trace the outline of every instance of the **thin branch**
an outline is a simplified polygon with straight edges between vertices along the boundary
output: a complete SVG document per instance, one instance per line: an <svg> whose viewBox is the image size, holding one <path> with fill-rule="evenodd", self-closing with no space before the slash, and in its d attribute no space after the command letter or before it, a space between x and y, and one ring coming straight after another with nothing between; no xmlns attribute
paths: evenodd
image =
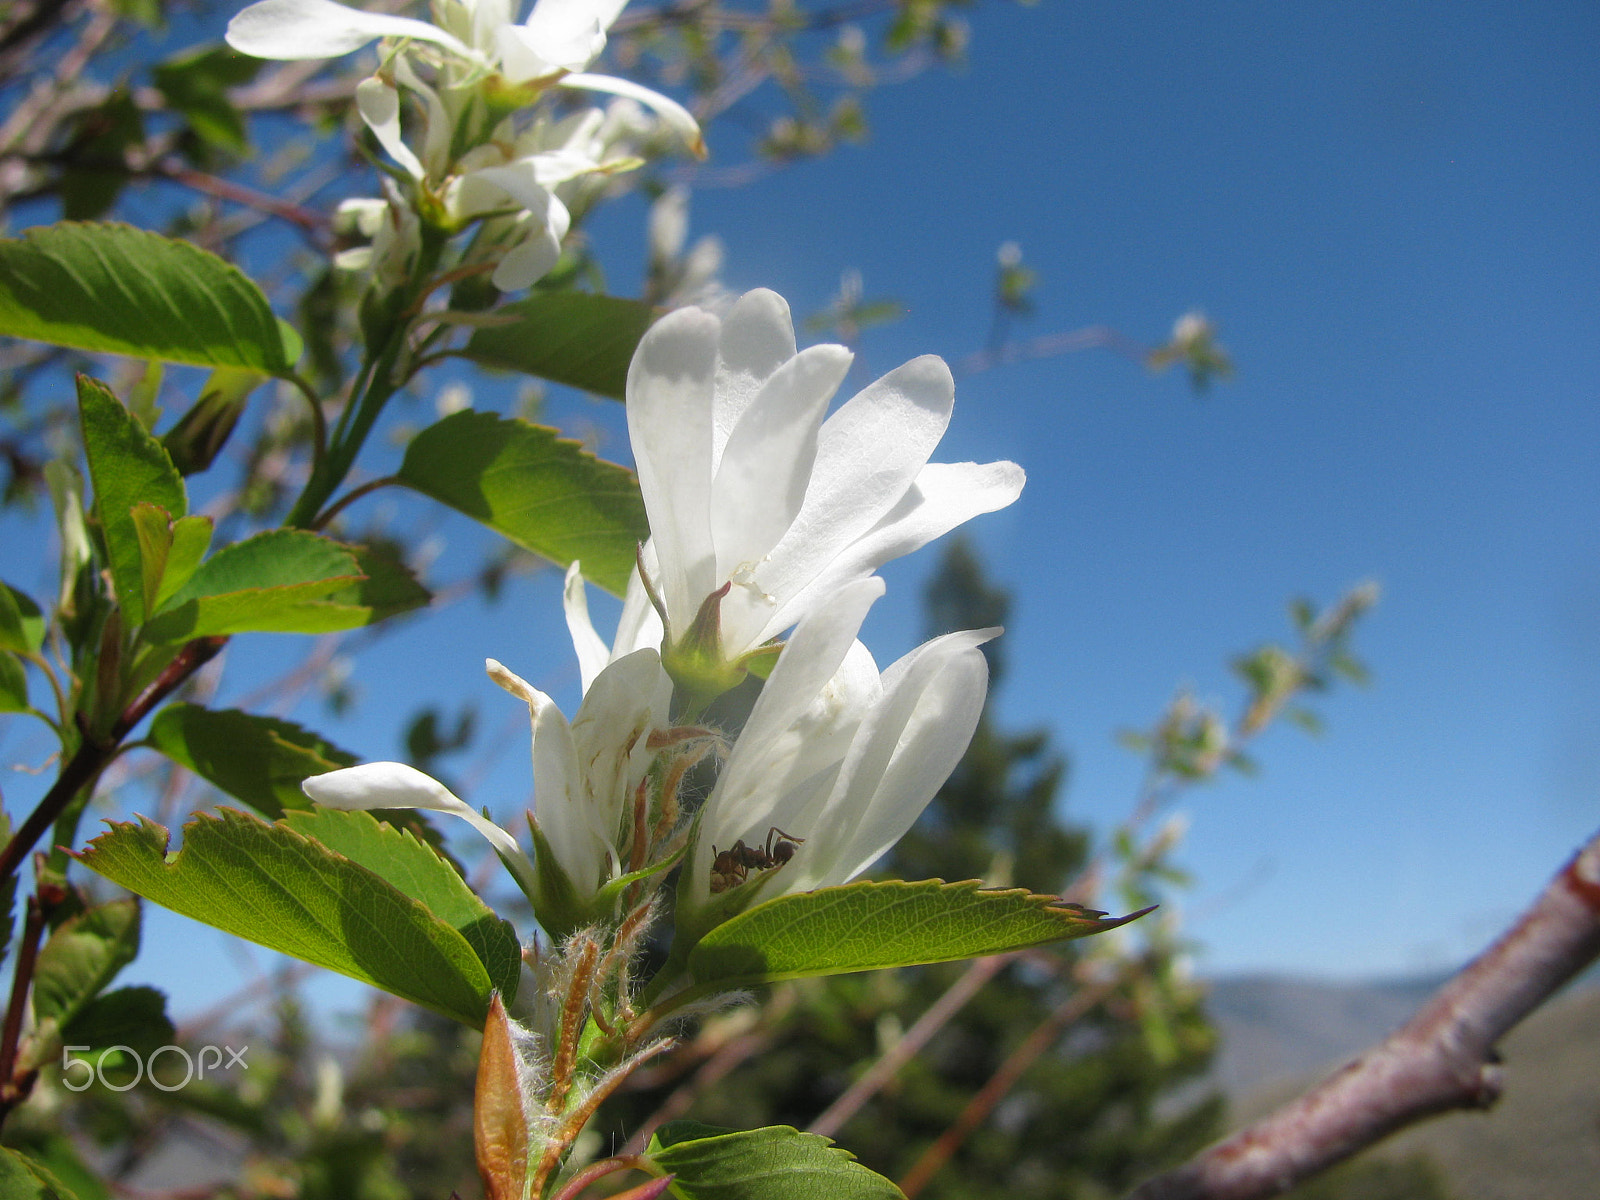
<svg viewBox="0 0 1600 1200"><path fill-rule="evenodd" d="M938 1000L923 1013L909 1030L809 1126L808 1132L832 1137L922 1049L938 1030L948 1024L999 970L1019 955L1009 954L974 959L964 972Z"/></svg>
<svg viewBox="0 0 1600 1200"><path fill-rule="evenodd" d="M971 1134L986 1120L996 1105L1017 1083L1029 1068L1061 1038L1067 1027L1084 1016L1111 993L1122 982L1123 974L1119 972L1072 993L1048 1015L1012 1053L968 1103L956 1120L920 1158L898 1183L907 1200L912 1200L937 1174Z"/></svg>
<svg viewBox="0 0 1600 1200"><path fill-rule="evenodd" d="M159 160L152 168L153 173L196 191L238 204L285 220L311 233L322 234L327 232L330 222L326 214L279 198L243 184L195 169L174 158Z"/></svg>
<svg viewBox="0 0 1600 1200"><path fill-rule="evenodd" d="M1600 837L1598 833L1556 876L1533 905L1497 942L1443 986L1430 1002L1402 1028L1301 1097L1247 1129L1211 1147L1181 1167L1145 1182L1130 1194L1129 1200L1253 1200L1278 1194L1412 1123L1455 1109L1491 1107L1503 1084L1494 1049L1497 1041L1600 955Z"/></svg>
<svg viewBox="0 0 1600 1200"><path fill-rule="evenodd" d="M333 503L312 523L311 528L319 531L326 528L336 516L352 503L373 492L385 487L398 485L401 481L398 475L390 475L371 480L353 489Z"/></svg>
<svg viewBox="0 0 1600 1200"><path fill-rule="evenodd" d="M227 637L198 638L186 644L172 661L127 707L104 738L86 738L68 761L49 791L0 853L0 879L5 879L17 871L26 855L84 787L91 785L116 754L123 737L163 699L218 653L227 642Z"/></svg>
<svg viewBox="0 0 1600 1200"><path fill-rule="evenodd" d="M18 1103L25 1099L32 1083L32 1071L20 1079L16 1077L16 1059L27 997L44 929L53 911L65 898L66 892L58 884L41 884L37 892L28 899L22 939L19 946L10 999L0 1039L0 1121Z"/></svg>

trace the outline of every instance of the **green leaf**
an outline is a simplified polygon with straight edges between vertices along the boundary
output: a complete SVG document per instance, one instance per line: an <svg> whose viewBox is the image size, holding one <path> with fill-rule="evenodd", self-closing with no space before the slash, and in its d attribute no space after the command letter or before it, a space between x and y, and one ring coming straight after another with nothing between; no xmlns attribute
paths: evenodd
<svg viewBox="0 0 1600 1200"><path fill-rule="evenodd" d="M281 376L290 369L278 323L260 289L229 263L191 244L120 224L67 223L30 229L19 239L0 239L0 334L80 349L210 367L239 367Z"/></svg>
<svg viewBox="0 0 1600 1200"><path fill-rule="evenodd" d="M265 64L262 60L236 53L223 46L214 46L180 56L151 68L153 85L162 93L168 107L182 115L201 141L233 154L243 154L250 148L244 118L227 98L227 89L250 81Z"/></svg>
<svg viewBox="0 0 1600 1200"><path fill-rule="evenodd" d="M173 521L164 509L152 504L142 503L134 506L132 513L141 552L143 602L146 612L155 612L190 579L198 568L209 546L214 527L212 518L205 516L185 516Z"/></svg>
<svg viewBox="0 0 1600 1200"><path fill-rule="evenodd" d="M268 377L260 372L229 367L220 367L213 371L203 387L199 399L162 438L162 443L169 453L176 469L185 477L206 470L226 443L241 416L249 395Z"/></svg>
<svg viewBox="0 0 1600 1200"><path fill-rule="evenodd" d="M27 1157L36 1168L42 1168L53 1180L61 1195L77 1200L111 1200L110 1194L101 1179L80 1160L77 1149L69 1136L61 1133L51 1133L40 1136L36 1133L28 1138ZM0 1182L0 1195L10 1198L14 1195ZM5 1180L4 1170L0 1167L0 1181Z"/></svg>
<svg viewBox="0 0 1600 1200"><path fill-rule="evenodd" d="M477 329L461 354L484 366L520 372L623 400L628 369L638 343L657 315L652 307L639 301L579 292L540 293L494 310L495 317L514 316L516 321Z"/></svg>
<svg viewBox="0 0 1600 1200"><path fill-rule="evenodd" d="M26 594L0 581L0 649L28 653L38 652L43 644L46 622L38 605Z"/></svg>
<svg viewBox="0 0 1600 1200"><path fill-rule="evenodd" d="M180 703L163 708L152 723L148 739L153 748L192 771L216 787L273 819L282 815L284 810L310 807L299 786L305 778L353 765L357 758L294 723L234 710L210 710L197 705Z"/></svg>
<svg viewBox="0 0 1600 1200"><path fill-rule="evenodd" d="M281 824L268 824L238 810L223 809L220 815L198 814L183 828L183 848L168 860L169 831L141 817L139 824L117 823L74 856L85 865L126 888L175 911L270 948L366 982L478 1029L485 1022L493 981L464 936L386 880Z"/></svg>
<svg viewBox="0 0 1600 1200"><path fill-rule="evenodd" d="M903 1193L889 1180L856 1162L853 1156L824 1137L781 1125L742 1131L725 1131L687 1121L669 1123L656 1132L645 1155L674 1177L669 1194L688 1200L903 1200Z"/></svg>
<svg viewBox="0 0 1600 1200"><path fill-rule="evenodd" d="M627 469L595 458L575 442L561 438L551 429L486 413L463 410L420 432L408 446L398 477L401 482L468 515L529 550L564 566L579 558L585 577L619 596L625 589L638 544L649 534L637 481Z"/></svg>
<svg viewBox="0 0 1600 1200"><path fill-rule="evenodd" d="M721 987L749 986L761 982L966 959L1094 934L1126 923L1143 913L1114 918L1023 889L985 890L977 880L954 883L927 881L868 881L775 897L713 928L693 949L688 962L697 984Z"/></svg>
<svg viewBox="0 0 1600 1200"><path fill-rule="evenodd" d="M488 908L450 864L408 830L398 830L367 812L350 812L319 808L288 813L282 823L382 877L422 904L432 914L463 934L488 972L492 983L508 1004L515 996L521 968L521 946L514 928Z"/></svg>
<svg viewBox="0 0 1600 1200"><path fill-rule="evenodd" d="M84 1046L92 1051L117 1046L125 1046L145 1056L173 1040L175 1029L166 1012L166 996L156 988L145 986L131 986L117 989L98 996L85 1005L61 1030L61 1041L68 1045Z"/></svg>
<svg viewBox="0 0 1600 1200"><path fill-rule="evenodd" d="M145 631L152 641L174 643L197 637L245 632L326 633L364 626L427 603L431 596L400 563L380 549L348 546L306 531L282 529L264 533L222 550L205 562L179 591L166 600Z"/></svg>
<svg viewBox="0 0 1600 1200"><path fill-rule="evenodd" d="M0 653L0 713L11 712L27 712L30 708L26 677L26 673L21 663L9 653Z"/></svg>
<svg viewBox="0 0 1600 1200"><path fill-rule="evenodd" d="M148 503L162 508L172 517L183 517L187 511L184 484L161 445L102 383L79 374L77 384L81 424L98 515L103 531L116 596L130 626L142 624L145 618L143 558L137 524L131 510L135 504Z"/></svg>
<svg viewBox="0 0 1600 1200"><path fill-rule="evenodd" d="M69 1190L46 1168L19 1152L0 1146L0 1195L7 1200L78 1200L77 1194Z"/></svg>
<svg viewBox="0 0 1600 1200"><path fill-rule="evenodd" d="M140 933L140 910L138 900L124 899L97 906L64 921L39 951L35 969L32 1003L36 1020L41 1024L52 1020L58 1028L70 1022L138 952Z"/></svg>

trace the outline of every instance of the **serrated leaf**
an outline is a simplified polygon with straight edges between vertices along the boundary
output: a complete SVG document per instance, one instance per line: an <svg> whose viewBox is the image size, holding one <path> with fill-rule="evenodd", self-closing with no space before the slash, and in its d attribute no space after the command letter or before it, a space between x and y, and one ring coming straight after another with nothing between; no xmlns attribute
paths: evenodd
<svg viewBox="0 0 1600 1200"><path fill-rule="evenodd" d="M645 1155L674 1177L669 1193L683 1200L832 1200L903 1200L903 1193L891 1181L856 1162L853 1156L820 1135L804 1133L785 1125L742 1131L725 1131L691 1122L672 1122L657 1131Z"/></svg>
<svg viewBox="0 0 1600 1200"><path fill-rule="evenodd" d="M977 880L954 883L929 881L867 881L781 896L760 904L713 928L692 950L688 964L698 985L747 986L762 982L967 959L1093 934L1121 925L1143 914L1114 918L1023 889L985 890Z"/></svg>
<svg viewBox="0 0 1600 1200"><path fill-rule="evenodd" d="M28 653L36 652L42 647L46 624L40 607L26 594L0 581L0 649Z"/></svg>
<svg viewBox="0 0 1600 1200"><path fill-rule="evenodd" d="M100 1178L81 1161L76 1148L68 1134L54 1133L30 1137L27 1152L30 1161L44 1170L69 1200L111 1200L110 1193ZM4 1184L0 1182L0 1194L10 1199L14 1193L5 1190Z"/></svg>
<svg viewBox="0 0 1600 1200"><path fill-rule="evenodd" d="M80 418L98 517L103 531L115 593L129 626L145 621L143 556L133 506L143 503L156 505L173 517L183 517L187 512L185 486L162 446L102 383L80 374L77 379Z"/></svg>
<svg viewBox="0 0 1600 1200"><path fill-rule="evenodd" d="M205 563L147 626L146 634L152 641L174 643L201 636L247 632L326 633L361 627L425 604L432 598L405 566L379 550L348 546L306 531L279 529L224 549Z"/></svg>
<svg viewBox="0 0 1600 1200"><path fill-rule="evenodd" d="M342 811L318 807L287 813L282 823L382 877L463 935L487 970L492 984L508 1001L515 997L521 969L521 946L514 928L495 914L465 882L452 865L408 830L399 830L364 811Z"/></svg>
<svg viewBox="0 0 1600 1200"><path fill-rule="evenodd" d="M323 599L358 582L361 572L350 549L320 535L300 530L280 529L263 533L220 550L196 570L185 585L169 597L148 624L147 635L155 642L177 642L196 637L254 631L327 633L326 623L304 612L305 602Z"/></svg>
<svg viewBox="0 0 1600 1200"><path fill-rule="evenodd" d="M235 710L210 710L198 705L179 703L165 706L154 719L148 737L151 746L223 791L269 817L280 817L286 809L306 808L311 804L299 787L304 778L354 765L357 758L294 723Z"/></svg>
<svg viewBox="0 0 1600 1200"><path fill-rule="evenodd" d="M633 567L637 544L649 535L637 481L627 469L595 458L575 442L560 438L555 430L486 413L463 410L420 432L409 445L397 478L406 485L476 519L521 546L560 565L580 559L585 577L619 596Z"/></svg>
<svg viewBox="0 0 1600 1200"><path fill-rule="evenodd" d="M486 970L463 935L384 879L281 824L270 825L238 810L223 809L220 815L198 814L183 828L183 848L168 861L169 831L141 817L139 824L117 823L74 856L83 864L132 891L177 912L278 951L376 986L477 1029L483 1025L493 985Z"/></svg>
<svg viewBox="0 0 1600 1200"><path fill-rule="evenodd" d="M124 225L65 223L28 230L20 239L0 239L0 334L86 350L210 367L232 366L282 375L290 369L278 323L260 289L233 266L194 245Z"/></svg>
<svg viewBox="0 0 1600 1200"><path fill-rule="evenodd" d="M138 952L140 933L140 912L138 900L127 899L96 906L61 923L39 951L35 968L32 1004L37 1023L52 1021L59 1027L71 1021Z"/></svg>
<svg viewBox="0 0 1600 1200"><path fill-rule="evenodd" d="M618 400L623 399L628 368L638 343L657 315L652 307L639 301L579 292L540 293L494 310L495 317L513 317L517 319L476 330L461 354L484 366L515 371L583 389Z"/></svg>

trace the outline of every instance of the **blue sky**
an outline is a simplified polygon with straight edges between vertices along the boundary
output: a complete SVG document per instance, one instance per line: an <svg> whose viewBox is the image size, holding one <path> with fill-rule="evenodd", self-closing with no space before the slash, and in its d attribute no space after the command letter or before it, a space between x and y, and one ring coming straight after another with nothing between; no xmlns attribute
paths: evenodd
<svg viewBox="0 0 1600 1200"><path fill-rule="evenodd" d="M1322 601L1369 577L1385 592L1357 639L1375 682L1321 702L1327 732L1273 731L1256 749L1263 773L1189 794L1192 831L1179 858L1198 882L1182 900L1203 971L1276 970L1363 977L1453 966L1482 946L1600 823L1600 404L1600 71L1600 10L1582 3L1346 5L1046 3L976 7L968 65L873 93L871 142L737 188L696 192L692 227L724 238L729 287L773 286L803 315L824 307L846 267L862 271L868 294L902 299L907 319L869 334L855 386L921 352L957 359L982 345L996 246L1014 239L1042 278L1027 336L1104 322L1152 343L1190 306L1216 319L1239 374L1204 398L1103 351L1007 367L964 379L942 460L1015 458L1031 477L1020 503L969 527L995 578L1016 593L1001 722L1050 728L1073 761L1063 815L1105 829L1129 811L1140 768L1113 733L1150 723L1179 684L1233 705L1228 657L1288 631L1284 602L1300 593ZM403 720L422 703L476 703L490 739L510 747L469 798L511 815L526 801L525 724L480 672L490 654L574 704L577 680L549 573L518 585L502 605L406 626L357 661L360 716L335 725L309 703L295 713L368 758L394 757ZM934 556L897 565L866 636L882 662L908 650L918 631L918 591ZM195 945L215 946L208 975L236 951L154 913L141 977L192 990ZM642 204L630 200L592 226L622 292L636 280ZM603 451L622 456L616 406L560 397L551 415L611 430ZM281 647L239 652L229 680L236 696L270 672ZM479 543L464 522L444 520L441 574Z"/></svg>

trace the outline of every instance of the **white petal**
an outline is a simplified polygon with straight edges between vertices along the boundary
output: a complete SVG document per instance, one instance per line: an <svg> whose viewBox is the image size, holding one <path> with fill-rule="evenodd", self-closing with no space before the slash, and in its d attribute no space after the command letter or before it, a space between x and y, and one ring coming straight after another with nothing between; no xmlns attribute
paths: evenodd
<svg viewBox="0 0 1600 1200"><path fill-rule="evenodd" d="M394 69L397 80L422 98L426 112L426 124L422 157L426 171L432 172L435 178L442 178L449 164L451 143L454 131L450 112L437 92L417 75L406 56L395 56Z"/></svg>
<svg viewBox="0 0 1600 1200"><path fill-rule="evenodd" d="M420 179L425 175L422 163L403 141L400 118L400 100L398 90L375 76L363 80L356 86L356 101L361 117L389 155L416 179Z"/></svg>
<svg viewBox="0 0 1600 1200"><path fill-rule="evenodd" d="M619 657L634 650L649 647L660 647L664 637L664 630L659 616L645 591L637 567L630 575L622 610L611 651L612 657ZM650 572L652 580L659 579L660 569L652 540L643 545L642 554L645 570Z"/></svg>
<svg viewBox="0 0 1600 1200"><path fill-rule="evenodd" d="M606 849L593 826L580 782L579 769L569 726L554 701L493 659L486 664L491 679L499 686L528 703L533 733L532 751L536 820L556 860L585 899L597 890L606 861Z"/></svg>
<svg viewBox="0 0 1600 1200"><path fill-rule="evenodd" d="M730 657L757 643L772 614L776 599L751 583L766 556L791 525L804 500L816 452L818 429L834 393L848 372L853 355L841 345L812 346L784 363L766 382L728 438L713 484L711 513L719 579L732 579L736 586L721 608L724 646Z"/></svg>
<svg viewBox="0 0 1600 1200"><path fill-rule="evenodd" d="M614 661L598 675L570 728L577 763L583 774L589 816L597 834L608 847L620 844L620 823L631 808L632 794L649 762L648 735L653 728L666 723L673 685L661 666L657 650L644 649Z"/></svg>
<svg viewBox="0 0 1600 1200"><path fill-rule="evenodd" d="M569 566L565 579L563 598L566 620L579 663L583 691L587 693L595 677L603 670L611 656L603 641L594 629L589 615L585 583L580 572L580 563L576 560Z"/></svg>
<svg viewBox="0 0 1600 1200"><path fill-rule="evenodd" d="M800 590L786 597L755 637L758 642L790 626L813 605L852 579L865 577L893 559L906 555L980 514L1002 509L1017 499L1026 479L1021 467L1007 460L990 463L927 464L899 503L871 530L857 539Z"/></svg>
<svg viewBox="0 0 1600 1200"><path fill-rule="evenodd" d="M874 527L905 495L928 460L948 424L954 398L954 382L943 360L924 355L885 375L842 406L822 425L812 479L801 513L755 577L765 591L782 599L798 592L854 540Z"/></svg>
<svg viewBox="0 0 1600 1200"><path fill-rule="evenodd" d="M796 355L796 343L789 306L782 296L768 289L756 289L741 296L724 318L720 338L713 427L713 462L719 464L728 438L744 412L764 384L782 364Z"/></svg>
<svg viewBox="0 0 1600 1200"><path fill-rule="evenodd" d="M977 645L998 633L993 629L952 634L925 644L884 673L884 697L864 721L840 774L795 878L784 880L785 891L845 882L867 868L908 830L963 756L983 709L987 684L987 663Z"/></svg>
<svg viewBox="0 0 1600 1200"><path fill-rule="evenodd" d="M405 764L394 762L377 762L343 769L308 778L302 782L302 791L318 804L333 809L364 811L378 809L418 809L448 813L466 820L492 844L502 859L526 887L531 880L531 865L512 836L470 807L429 776Z"/></svg>
<svg viewBox="0 0 1600 1200"><path fill-rule="evenodd" d="M237 51L264 59L292 60L340 57L380 37L410 38L439 44L467 58L474 58L472 51L457 39L433 25L413 19L360 11L326 0L261 0L238 13L229 23L225 40Z"/></svg>
<svg viewBox="0 0 1600 1200"><path fill-rule="evenodd" d="M884 592L883 580L874 578L853 582L801 622L787 644L762 689L739 736L704 812L700 842L705 846L712 840L732 841L727 835L730 830L747 828L749 820L737 798L754 795L767 785L778 740L806 713L843 665L869 608Z"/></svg>
<svg viewBox="0 0 1600 1200"><path fill-rule="evenodd" d="M517 291L530 286L552 270L559 260L561 249L560 241L549 228L544 228L527 238L505 254L491 276L491 282L502 292Z"/></svg>
<svg viewBox="0 0 1600 1200"><path fill-rule="evenodd" d="M658 583L677 638L682 635L703 601L717 586L709 507L712 481L711 414L720 322L712 315L690 307L666 315L645 334L631 362L626 389L626 416L647 515L661 569Z"/></svg>
<svg viewBox="0 0 1600 1200"><path fill-rule="evenodd" d="M679 136L691 153L700 158L706 157L707 152L699 124L688 110L666 96L628 80L599 74L574 73L563 76L558 82L559 86L606 93L632 99L653 110L670 129Z"/></svg>

